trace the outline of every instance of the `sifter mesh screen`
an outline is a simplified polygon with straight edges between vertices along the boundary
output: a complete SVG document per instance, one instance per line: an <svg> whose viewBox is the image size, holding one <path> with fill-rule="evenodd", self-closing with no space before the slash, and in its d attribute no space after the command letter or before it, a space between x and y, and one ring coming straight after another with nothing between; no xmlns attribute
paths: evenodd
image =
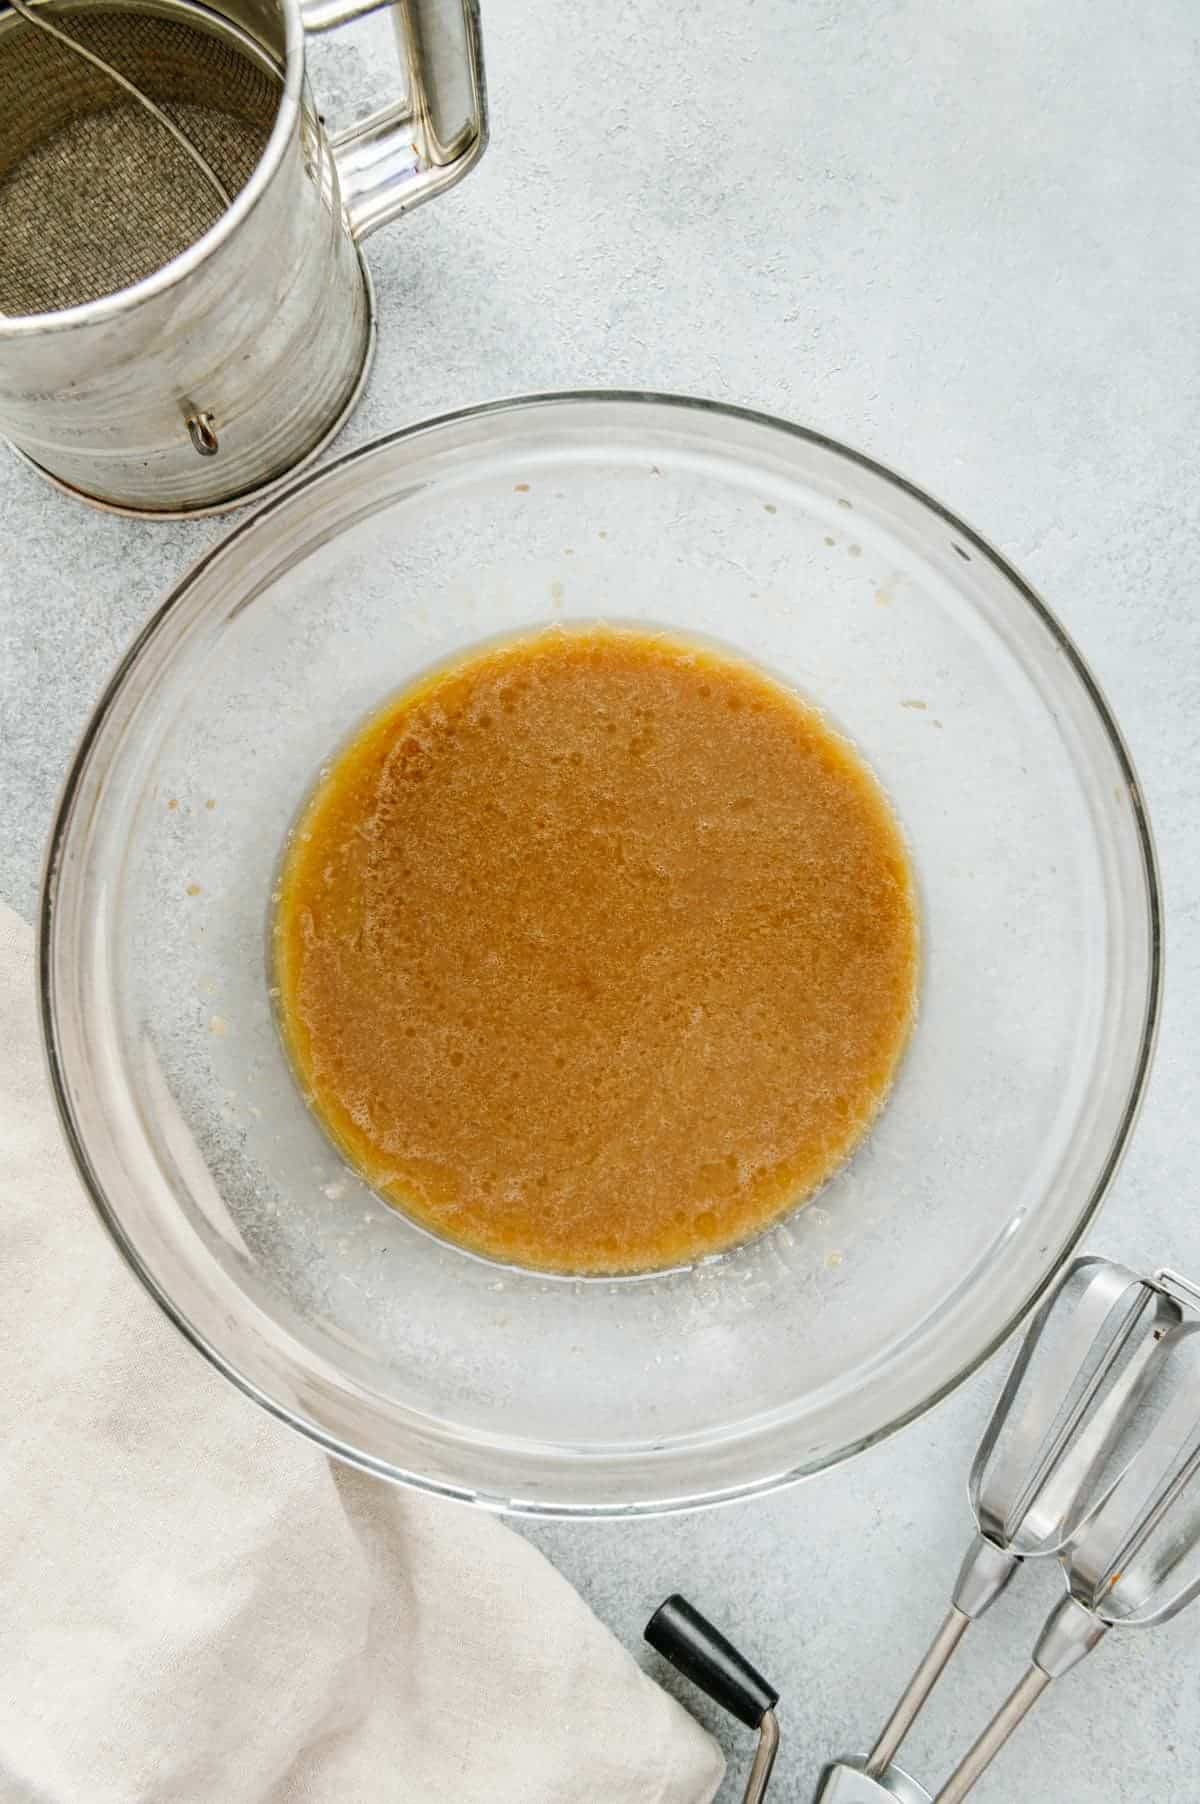
<svg viewBox="0 0 1200 1804"><path fill-rule="evenodd" d="M122 289L155 271L194 242L217 221L222 205L212 186L163 124L95 67L38 28L12 18L0 35L0 314L33 314L87 302ZM281 82L227 40L182 19L129 10L90 8L49 14L74 39L109 63L159 106L196 149L231 197L243 187L262 155L276 114Z"/></svg>

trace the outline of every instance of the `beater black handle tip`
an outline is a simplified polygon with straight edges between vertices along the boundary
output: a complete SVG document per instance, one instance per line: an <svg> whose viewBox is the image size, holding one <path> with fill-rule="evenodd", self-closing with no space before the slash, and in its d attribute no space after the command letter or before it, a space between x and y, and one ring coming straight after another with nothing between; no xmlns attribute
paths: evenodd
<svg viewBox="0 0 1200 1804"><path fill-rule="evenodd" d="M683 1597L675 1593L660 1606L648 1622L643 1635L648 1643L719 1705L750 1728L758 1729L765 1714L777 1705L779 1694L719 1631Z"/></svg>

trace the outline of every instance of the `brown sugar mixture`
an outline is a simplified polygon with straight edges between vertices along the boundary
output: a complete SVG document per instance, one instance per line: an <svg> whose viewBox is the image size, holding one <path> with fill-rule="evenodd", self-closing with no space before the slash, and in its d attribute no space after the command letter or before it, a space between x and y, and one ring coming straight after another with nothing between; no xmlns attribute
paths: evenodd
<svg viewBox="0 0 1200 1804"><path fill-rule="evenodd" d="M810 1195L850 1154L883 1103L914 1019L919 940L913 879L898 827L872 774L811 707L756 669L709 649L645 631L558 628L477 652L393 699L339 755L311 799L287 850L274 933L283 1033L303 1086L338 1146L386 1198L440 1234L498 1260L572 1273L626 1273L688 1262L743 1240Z"/></svg>

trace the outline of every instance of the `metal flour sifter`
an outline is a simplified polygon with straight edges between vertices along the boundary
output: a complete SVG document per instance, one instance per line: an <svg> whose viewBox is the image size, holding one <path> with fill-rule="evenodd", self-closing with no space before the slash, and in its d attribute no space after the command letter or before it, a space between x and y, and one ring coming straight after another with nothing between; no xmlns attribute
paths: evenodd
<svg viewBox="0 0 1200 1804"><path fill-rule="evenodd" d="M0 429L45 475L88 498L125 511L171 515L209 510L251 499L320 450L344 420L361 391L374 341L374 303L358 243L370 232L452 185L474 165L486 144L487 118L477 0L79 0L0 0ZM377 11L389 12L400 52L403 92L392 104L329 136L304 74L306 37Z"/></svg>

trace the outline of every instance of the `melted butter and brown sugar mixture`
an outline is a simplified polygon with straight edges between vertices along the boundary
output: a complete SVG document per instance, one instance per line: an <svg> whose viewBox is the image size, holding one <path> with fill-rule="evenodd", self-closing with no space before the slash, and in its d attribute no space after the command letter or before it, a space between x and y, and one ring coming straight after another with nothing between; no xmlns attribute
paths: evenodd
<svg viewBox="0 0 1200 1804"><path fill-rule="evenodd" d="M575 1273L624 1273L688 1262L747 1238L812 1193L850 1154L883 1103L914 1019L918 938L914 884L900 833L878 785L849 745L791 691L731 657L657 633L559 628L482 650L394 698L336 759L308 804L287 852L276 921L277 978L285 1037L304 1088L337 1144L385 1198L444 1236L500 1260Z"/></svg>

